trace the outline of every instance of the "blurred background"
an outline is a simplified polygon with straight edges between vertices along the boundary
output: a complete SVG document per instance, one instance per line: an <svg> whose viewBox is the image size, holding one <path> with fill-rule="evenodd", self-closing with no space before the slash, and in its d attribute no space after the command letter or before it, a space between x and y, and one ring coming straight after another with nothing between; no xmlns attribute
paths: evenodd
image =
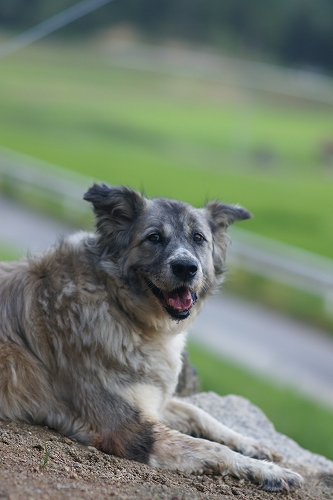
<svg viewBox="0 0 333 500"><path fill-rule="evenodd" d="M222 294L210 302L194 327L189 350L204 390L241 394L260 406L280 431L290 435L303 446L333 459L333 57L333 3L329 0L232 1L204 0L86 0L79 2L68 0L0 0L0 259L12 259L54 243L59 235L93 225L90 210L81 199L92 179L132 186L151 196L168 196L200 206L208 199L215 198L247 207L255 217L230 231L233 242L228 261L229 270Z"/></svg>

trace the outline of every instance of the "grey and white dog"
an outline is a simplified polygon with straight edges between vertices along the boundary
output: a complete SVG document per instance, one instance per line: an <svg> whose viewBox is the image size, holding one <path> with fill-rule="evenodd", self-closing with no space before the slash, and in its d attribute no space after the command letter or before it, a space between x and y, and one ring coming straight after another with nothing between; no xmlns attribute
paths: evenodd
<svg viewBox="0 0 333 500"><path fill-rule="evenodd" d="M200 474L208 472L245 478L269 490L288 490L301 486L302 480L298 474L262 459L274 460L274 453L257 441L231 430L200 409L173 396L181 368L181 354L184 348L187 327L192 323L206 299L222 280L227 243L226 228L235 221L250 218L250 213L243 208L212 201L199 210L183 202L160 198L149 200L133 189L95 184L83 197L93 204L96 217L96 234L81 232L66 239L60 244L41 255L0 265L0 418L46 425L107 453L143 462L152 466Z"/></svg>

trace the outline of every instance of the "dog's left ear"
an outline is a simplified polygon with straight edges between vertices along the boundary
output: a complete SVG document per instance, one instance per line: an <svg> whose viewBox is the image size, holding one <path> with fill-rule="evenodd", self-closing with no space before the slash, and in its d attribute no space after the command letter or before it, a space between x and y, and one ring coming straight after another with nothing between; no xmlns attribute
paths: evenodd
<svg viewBox="0 0 333 500"><path fill-rule="evenodd" d="M216 229L219 227L226 228L235 222L252 218L252 214L244 208L237 205L224 204L218 201L209 201L205 206L206 213L208 214L208 218L214 229Z"/></svg>
<svg viewBox="0 0 333 500"><path fill-rule="evenodd" d="M122 186L118 187L114 187L104 184L94 184L84 195L84 200L91 202L93 206L96 217L96 226L100 243L103 247L103 253L116 254L123 248L129 244L131 235L130 229L135 221L146 205L146 200L139 192Z"/></svg>
<svg viewBox="0 0 333 500"><path fill-rule="evenodd" d="M252 214L244 208L236 205L224 204L218 201L210 201L205 205L204 209L211 228L213 239L213 257L215 273L217 276L222 274L224 270L224 263L228 239L226 235L226 229L232 224L237 221L245 220L251 218Z"/></svg>

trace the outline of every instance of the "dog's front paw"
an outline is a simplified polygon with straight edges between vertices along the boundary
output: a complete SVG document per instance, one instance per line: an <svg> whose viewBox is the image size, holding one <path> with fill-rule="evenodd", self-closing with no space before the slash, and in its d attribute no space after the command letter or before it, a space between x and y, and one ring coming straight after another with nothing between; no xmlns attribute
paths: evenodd
<svg viewBox="0 0 333 500"><path fill-rule="evenodd" d="M289 492L302 487L303 483L303 478L299 474L288 469L280 468L279 469L278 473L272 473L267 476L260 484L261 488L267 491L284 491Z"/></svg>
<svg viewBox="0 0 333 500"><path fill-rule="evenodd" d="M303 479L299 474L289 469L287 469L266 461L262 462L246 457L242 457L235 460L229 472L237 477L246 479L257 485L267 491L283 491L288 492L302 487Z"/></svg>
<svg viewBox="0 0 333 500"><path fill-rule="evenodd" d="M278 462L283 458L276 452L263 443L254 439L250 438L244 438L239 441L236 451L244 455L261 460L266 460Z"/></svg>

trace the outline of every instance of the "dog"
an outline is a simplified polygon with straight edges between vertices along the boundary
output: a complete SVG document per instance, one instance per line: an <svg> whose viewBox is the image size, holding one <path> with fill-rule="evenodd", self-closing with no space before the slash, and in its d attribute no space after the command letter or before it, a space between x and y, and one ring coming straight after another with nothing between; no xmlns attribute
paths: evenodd
<svg viewBox="0 0 333 500"><path fill-rule="evenodd" d="M198 474L211 473L245 478L267 490L290 490L301 486L302 478L296 473L263 459L273 460L276 456L268 447L225 426L202 410L174 396L181 365L187 329L202 307L205 300L223 280L225 255L228 242L227 229L234 222L250 218L251 214L242 207L210 201L200 210L182 202L163 198L148 199L137 191L124 187L112 187L105 184L95 184L84 194L84 199L92 203L95 215L96 233L80 232L63 240L56 246L41 254L0 265L0 418L48 426L67 436L107 453L145 463L155 467Z"/></svg>

